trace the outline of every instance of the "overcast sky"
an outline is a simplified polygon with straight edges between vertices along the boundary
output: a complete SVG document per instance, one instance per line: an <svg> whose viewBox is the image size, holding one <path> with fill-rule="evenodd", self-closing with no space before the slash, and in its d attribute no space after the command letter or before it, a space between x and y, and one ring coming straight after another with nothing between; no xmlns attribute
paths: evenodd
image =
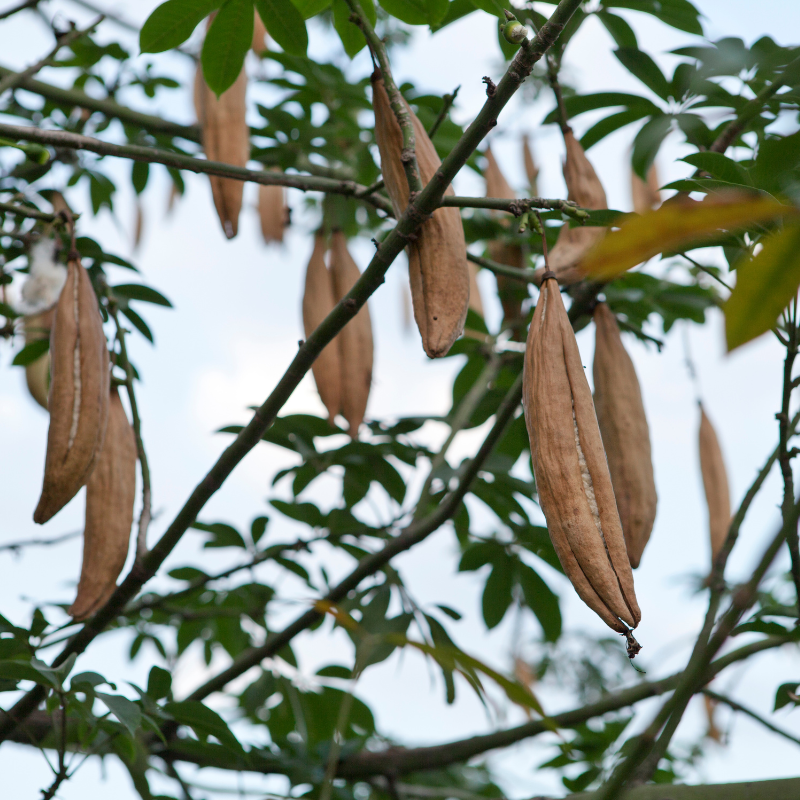
<svg viewBox="0 0 800 800"><path fill-rule="evenodd" d="M134 258L146 281L173 300L175 311L147 308L157 347L132 337L132 355L144 379L138 394L154 484L154 537L158 536L229 440L215 430L248 419L247 407L263 401L288 364L301 337L300 296L313 219L302 212L302 194L289 192L296 222L282 248L262 245L254 207L255 186L246 186L239 236L228 243L221 233L205 177L186 175L188 193L169 217L165 212L168 187L163 171L155 168L146 192L144 240ZM626 339L639 373L651 429L659 505L654 534L634 579L644 618L637 635L644 646L640 665L652 678L680 668L705 610L704 598L691 595L692 580L708 569L709 553L696 444L698 419L694 392L684 367L684 328L676 325L662 354ZM725 357L720 314L714 313L707 328L689 327L688 335L708 413L716 425L728 463L733 500L737 503L776 442L782 351L767 337ZM445 706L441 684L418 655L406 654L367 672L357 692L374 708L381 731L408 743L437 743L521 721L521 712L511 709L505 719L492 719L462 684L456 705ZM2 543L80 530L83 510L81 496L42 529L30 521L39 494L48 418L26 395L22 370L9 367L14 352L0 348L0 484L3 488ZM416 334L403 331L404 263L399 259L370 303L376 338L375 380L368 413L376 418L446 412L459 358L430 363ZM434 35L417 27L411 47L395 54L395 77L440 95L462 85L454 117L469 122L485 99L483 75L501 75L493 19L480 11ZM507 670L512 632L509 619L487 635L478 610L485 573L454 574L456 544L446 528L394 562L421 603L446 602L467 615L451 629L462 648ZM74 540L53 549L29 549L22 558L0 551L2 612L19 624L29 620L31 600L70 601L80 566L80 542ZM267 534L278 541L301 529L267 509L266 498L287 496L286 486L270 487L272 475L292 461L275 447L261 445L246 458L200 516L204 521L225 520L241 526L265 511L273 518ZM503 113L491 142L507 178L520 190L525 186L518 135L530 133L541 167L540 192L547 197L566 195L559 167L563 147L557 127L539 127L553 101L548 96L531 106L516 98ZM791 744L738 717L729 748L712 746L699 774L711 782L796 775L797 756ZM766 33L785 45L800 27L800 5L789 0L766 0L757 6L747 0L698 0L709 37L740 36L749 43ZM614 90L646 92L615 60L610 38L596 21L590 20L569 47L565 69L580 91ZM796 652L772 653L725 674L718 686L767 714L778 684L797 678ZM554 754L544 740L520 745L491 761L503 786L513 798L563 791L553 774L534 769ZM126 657L130 633L104 636L77 665L109 675L125 690L125 679L144 684L154 653L146 648L132 665ZM635 129L627 128L588 151L614 208L630 209L627 155ZM748 517L730 571L742 576L776 526L780 488L774 472ZM23 68L51 48L42 22L27 11L1 23L4 66ZM32 797L51 780L43 758L34 749L4 745L0 750L0 765L8 797ZM104 764L87 763L59 793L66 800L132 796L129 779L115 759ZM128 188L116 195L116 215L82 216L81 227L111 252L130 254L134 210ZM693 39L636 13L622 12L635 28L641 45L672 71L668 51ZM350 657L347 639L312 636L297 639L303 674ZM582 605L564 579L544 566L541 573L561 595L568 629L603 633L604 625ZM151 109L180 121L193 121L189 90L183 95L165 92ZM688 149L670 139L657 160L664 183L688 173L689 167L673 161ZM288 402L284 412L323 413L309 376ZM203 538L189 532L167 563L168 568L192 562ZM689 742L705 725L700 701L694 701L677 738ZM337 43L311 23L311 53L340 59ZM181 696L202 682L206 671L197 658L176 677ZM109 3L107 7L141 24L155 1ZM52 0L42 6L84 23L93 14L66 0ZM482 429L459 436L452 452L454 460L471 454L486 431ZM500 318L491 275L480 275L490 325ZM188 59L165 55L163 68L185 80L193 70ZM287 581L286 618L295 615L304 595L299 587ZM456 179L458 193L482 194L483 183L471 173ZM571 703L562 692L550 690L540 698L549 712ZM363 270L373 249L368 241L357 241L350 248ZM577 336L586 364L592 363L593 336L589 328ZM364 51L349 67L357 78L372 70ZM279 780L255 778L246 782L255 789L283 790ZM333 482L312 492L322 504L334 502ZM125 183L129 165L109 160L107 167ZM135 49L135 37L109 25L103 28ZM798 717L783 713L779 724L800 734ZM349 562L337 557L325 562L335 574L347 570ZM444 430L431 425L425 432L432 443L441 441ZM220 785L226 777L206 771L199 780ZM79 211L87 211L85 191L72 193ZM538 637L537 623L528 619L523 638ZM592 122L588 114L574 124L581 134ZM260 575L270 583L278 575L267 566ZM43 80L64 80L52 70L41 75ZM130 103L144 108L142 99L131 94ZM105 135L120 136L114 124Z"/></svg>

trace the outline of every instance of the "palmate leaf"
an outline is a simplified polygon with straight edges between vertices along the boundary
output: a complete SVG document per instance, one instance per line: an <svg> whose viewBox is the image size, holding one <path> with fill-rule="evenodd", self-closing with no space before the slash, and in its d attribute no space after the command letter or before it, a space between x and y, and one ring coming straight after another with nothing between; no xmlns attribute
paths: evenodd
<svg viewBox="0 0 800 800"><path fill-rule="evenodd" d="M597 279L609 280L662 252L679 250L682 245L694 242L721 229L732 230L797 214L795 208L767 198L749 196L734 192L700 201L687 200L666 203L656 210L640 216L632 216L622 223L619 230L610 233L587 255L582 264L583 273Z"/></svg>

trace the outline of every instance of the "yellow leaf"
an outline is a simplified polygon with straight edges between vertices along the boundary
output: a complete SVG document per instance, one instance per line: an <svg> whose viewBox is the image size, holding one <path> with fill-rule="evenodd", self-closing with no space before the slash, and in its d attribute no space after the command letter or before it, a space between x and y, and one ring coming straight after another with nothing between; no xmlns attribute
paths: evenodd
<svg viewBox="0 0 800 800"><path fill-rule="evenodd" d="M715 195L702 201L695 201L688 198L666 202L658 209L623 222L618 231L612 232L590 251L580 265L582 272L593 279L611 280L631 268L662 252L678 250L683 246L723 230L731 230L797 213L796 207L782 204L771 198L734 192Z"/></svg>
<svg viewBox="0 0 800 800"><path fill-rule="evenodd" d="M737 276L736 285L724 307L728 352L748 342L773 328L780 314L796 295L800 284L800 222L793 223L764 239L762 249L754 258L742 264L736 271Z"/></svg>

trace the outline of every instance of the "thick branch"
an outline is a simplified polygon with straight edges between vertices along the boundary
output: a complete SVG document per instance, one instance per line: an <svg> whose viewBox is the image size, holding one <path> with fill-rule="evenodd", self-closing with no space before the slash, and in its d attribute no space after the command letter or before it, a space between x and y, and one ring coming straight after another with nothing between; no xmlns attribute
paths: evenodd
<svg viewBox="0 0 800 800"><path fill-rule="evenodd" d="M589 215L587 211L580 208L572 201L560 199L550 199L538 197L517 199L512 199L480 197L446 196L442 200L441 206L477 208L505 211L518 217L530 209L551 210L559 210L564 214L579 221L587 219Z"/></svg>
<svg viewBox="0 0 800 800"><path fill-rule="evenodd" d="M73 653L82 653L86 648L155 573L206 504L239 463L258 443L321 351L355 315L383 281L386 272L424 218L438 207L446 189L488 132L497 123L497 117L546 50L550 47L580 4L580 0L562 0L534 39L523 44L496 89L427 185L402 214L397 225L380 245L370 264L353 287L304 343L274 390L196 488L161 538L142 561L138 562L115 591L104 607L72 638L53 662L56 667ZM0 723L0 740L4 739L46 696L45 690L37 686L19 700ZM371 558L380 558L377 554L364 560L365 568L369 567Z"/></svg>
<svg viewBox="0 0 800 800"><path fill-rule="evenodd" d="M278 185L308 191L317 191L344 195L361 199L388 213L392 213L392 207L388 199L376 194L367 195L363 192L364 188L354 182L314 176L293 175L271 170L253 170L219 162L205 160L166 150L138 145L118 145L83 135L60 131L42 130L31 127L0 124L0 136L22 139L56 147L91 151L102 156L110 156L151 163L158 163L166 166L198 173L208 174L266 185Z"/></svg>

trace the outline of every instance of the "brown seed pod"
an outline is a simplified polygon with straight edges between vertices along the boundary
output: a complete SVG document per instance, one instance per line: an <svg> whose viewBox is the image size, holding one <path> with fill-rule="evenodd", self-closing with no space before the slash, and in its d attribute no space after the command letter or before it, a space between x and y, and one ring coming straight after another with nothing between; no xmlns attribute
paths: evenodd
<svg viewBox="0 0 800 800"><path fill-rule="evenodd" d="M48 396L50 381L50 350L25 367L27 388L35 401L47 411L48 405ZM25 341L26 345L38 340L49 339L55 315L55 308L43 312L24 317L24 325Z"/></svg>
<svg viewBox="0 0 800 800"><path fill-rule="evenodd" d="M712 559L715 560L727 537L731 519L731 510L728 478L722 453L716 433L701 404L700 409L701 415L699 431L699 446L701 470L709 516L709 529Z"/></svg>
<svg viewBox="0 0 800 800"><path fill-rule="evenodd" d="M417 239L408 244L409 278L415 319L421 335L425 352L432 358L444 356L463 330L469 302L469 272L466 256L466 246L460 214L458 208L439 208L416 230ZM403 145L402 132L392 111L382 79L377 71L372 77L376 141L380 152L383 177L396 214L400 216L408 204L408 187L401 157ZM413 123L416 142L416 156L422 183L430 181L441 162L427 133L412 110L405 104ZM448 187L446 194L454 194L452 187Z"/></svg>
<svg viewBox="0 0 800 800"><path fill-rule="evenodd" d="M369 310L366 302L351 321L347 323L336 338L340 348L342 373L341 384L341 412L349 424L349 435L354 439L358 439L358 432L366 411L372 379L373 359L373 337ZM335 301L339 302L359 279L361 272L347 249L346 238L342 232L336 230L331 237L330 273L333 284Z"/></svg>
<svg viewBox="0 0 800 800"><path fill-rule="evenodd" d="M716 723L715 714L718 702L712 698L704 695L704 703L708 724L706 734L707 737L720 744L723 742L723 737L722 732Z"/></svg>
<svg viewBox="0 0 800 800"><path fill-rule="evenodd" d="M568 191L568 198L584 208L593 209L607 209L607 204L605 192L594 169L585 154L583 148L569 129L563 134L566 148L566 157L563 168L564 176ZM580 262L585 254L599 241L605 236L606 229L601 227L570 227L566 221L560 230L558 240L549 255L549 267L556 275L560 285L568 285L581 280L583 276L579 269Z"/></svg>
<svg viewBox="0 0 800 800"><path fill-rule="evenodd" d="M472 262L468 262L470 282L470 287L469 308L476 312L482 318L484 318L484 309L479 286L477 281L478 267Z"/></svg>
<svg viewBox="0 0 800 800"><path fill-rule="evenodd" d="M283 186L259 185L258 208L261 230L265 243L282 242L284 235L284 229L288 224L288 209L285 204L285 191Z"/></svg>
<svg viewBox="0 0 800 800"><path fill-rule="evenodd" d="M244 68L232 86L218 98L207 85L203 77L202 66L198 64L194 87L195 110L201 127L203 148L208 160L221 162L245 168L250 154L249 129L246 120L246 100L247 78ZM244 182L209 175L215 206L226 237L230 239L236 236L243 195Z"/></svg>
<svg viewBox="0 0 800 800"><path fill-rule="evenodd" d="M652 164L647 174L647 182L644 181L631 169L631 190L633 209L637 214L643 214L656 208L661 204L661 198L659 188L660 185L655 164Z"/></svg>
<svg viewBox="0 0 800 800"><path fill-rule="evenodd" d="M565 310L556 280L549 276L544 280L528 336L524 365L523 401L538 495L551 539L565 572L579 595L611 628L621 633L638 625L641 615L635 595L632 575L591 394L584 372L576 341Z"/></svg>
<svg viewBox="0 0 800 800"><path fill-rule="evenodd" d="M116 587L116 580L122 570L128 553L135 497L137 450L134 432L129 422L116 388L112 388L110 394L107 431L99 457L86 485L86 502L82 568L76 599L67 612L77 620L83 620L95 613L108 599Z"/></svg>
<svg viewBox="0 0 800 800"><path fill-rule="evenodd" d="M305 334L308 338L332 310L336 304L332 280L325 262L326 241L322 234L316 234L313 250L307 268L302 308ZM341 409L342 393L342 369L340 347L338 341L334 340L327 345L313 363L312 370L319 395L328 412L331 425Z"/></svg>
<svg viewBox="0 0 800 800"><path fill-rule="evenodd" d="M34 521L41 524L47 521L71 499L86 482L95 464L101 448L107 424L110 374L108 351L97 300L88 275L77 257L68 261L67 279L55 309L55 319L50 342L51 378L48 404L50 417L42 494L34 514Z"/></svg>
<svg viewBox="0 0 800 800"><path fill-rule="evenodd" d="M133 248L134 252L137 251L141 243L144 226L144 211L141 203L137 201L136 203L133 239Z"/></svg>
<svg viewBox="0 0 800 800"><path fill-rule="evenodd" d="M535 163L530 145L528 136L524 135L522 140L523 152L523 158L525 170L528 179L530 196L538 196L538 190L537 181L539 170Z"/></svg>
<svg viewBox="0 0 800 800"><path fill-rule="evenodd" d="M622 342L615 316L605 303L599 303L593 313L596 332L593 370L595 407L631 567L638 567L644 549L650 537L656 514L657 499L652 462L649 428L644 409L640 387L633 363Z"/></svg>
<svg viewBox="0 0 800 800"><path fill-rule="evenodd" d="M263 56L268 51L267 38L267 32L263 22L258 12L254 10L254 23L253 36L251 45L251 49L259 56Z"/></svg>
<svg viewBox="0 0 800 800"><path fill-rule="evenodd" d="M517 322L522 318L522 303L527 295L522 284L504 276L496 275L498 294L503 310L505 324ZM484 175L486 183L486 197L505 198L514 198L515 194L502 173L490 147L484 152L488 162ZM499 240L489 242L488 249L489 256L493 261L520 269L524 268L524 256L521 246L513 243ZM524 335L523 329L516 325L514 339L521 339ZM508 215L502 216L504 226L509 227Z"/></svg>

